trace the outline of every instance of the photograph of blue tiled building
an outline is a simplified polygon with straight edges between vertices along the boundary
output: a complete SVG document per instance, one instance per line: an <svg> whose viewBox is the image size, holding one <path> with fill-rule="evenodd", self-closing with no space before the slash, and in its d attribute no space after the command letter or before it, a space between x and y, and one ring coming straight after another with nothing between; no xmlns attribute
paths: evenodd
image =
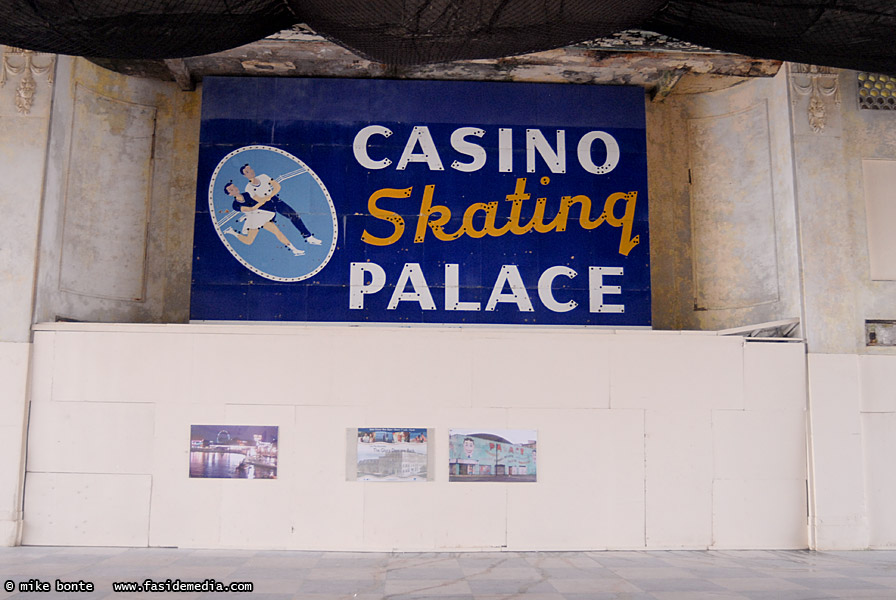
<svg viewBox="0 0 896 600"><path fill-rule="evenodd" d="M537 475L536 461L537 455L537 432L533 430L479 430L451 429L449 445L449 481L470 481L535 482Z"/></svg>

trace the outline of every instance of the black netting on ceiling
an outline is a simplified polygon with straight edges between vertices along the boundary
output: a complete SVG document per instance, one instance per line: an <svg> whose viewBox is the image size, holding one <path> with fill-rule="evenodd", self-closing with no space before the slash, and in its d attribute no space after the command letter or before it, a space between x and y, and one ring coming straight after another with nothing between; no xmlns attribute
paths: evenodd
<svg viewBox="0 0 896 600"><path fill-rule="evenodd" d="M393 0L372 1L289 0L295 12L316 31L374 60L396 64L414 64L472 58L493 58L555 48L607 35L638 25L659 9L665 0L567 0L562 2L546 0Z"/></svg>
<svg viewBox="0 0 896 600"><path fill-rule="evenodd" d="M290 27L296 20L286 4L278 0L4 0L0 6L0 43L32 50L73 55L109 58L170 58L208 54L249 43Z"/></svg>
<svg viewBox="0 0 896 600"><path fill-rule="evenodd" d="M644 28L704 46L750 56L884 73L896 73L896 46L893 39L896 28L896 3L891 0L861 0L847 1L787 0L736 1L722 0L671 0L644 24Z"/></svg>
<svg viewBox="0 0 896 600"><path fill-rule="evenodd" d="M302 23L363 56L385 63L414 64L472 58L494 58L564 46L631 28L646 29L714 49L760 57L888 73L896 73L896 45L889 41L896 27L896 2L877 0L777 0L351 0L7 0L0 5L0 43L40 51L104 58L133 59L171 58L207 54L239 46Z"/></svg>

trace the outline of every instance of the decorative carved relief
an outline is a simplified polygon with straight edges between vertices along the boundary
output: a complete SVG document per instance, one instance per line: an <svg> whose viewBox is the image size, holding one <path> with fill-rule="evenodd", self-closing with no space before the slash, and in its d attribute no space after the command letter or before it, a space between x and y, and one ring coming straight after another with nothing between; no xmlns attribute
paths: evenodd
<svg viewBox="0 0 896 600"><path fill-rule="evenodd" d="M16 89L16 96L15 100L17 111L21 114L29 114L34 101L37 86L34 75L47 75L47 81L49 85L53 85L53 69L55 65L56 56L13 47L5 47L2 58L2 68L0 68L0 87L4 87L8 76L14 76L23 75ZM34 59L38 57L47 57L47 64L42 66L35 64Z"/></svg>
<svg viewBox="0 0 896 600"><path fill-rule="evenodd" d="M798 96L809 96L807 112L808 122L813 132L820 133L824 130L827 122L827 102L824 98L832 98L834 105L839 105L841 101L838 79L839 74L834 68L794 63L790 67L790 82L793 93L792 103L796 103Z"/></svg>

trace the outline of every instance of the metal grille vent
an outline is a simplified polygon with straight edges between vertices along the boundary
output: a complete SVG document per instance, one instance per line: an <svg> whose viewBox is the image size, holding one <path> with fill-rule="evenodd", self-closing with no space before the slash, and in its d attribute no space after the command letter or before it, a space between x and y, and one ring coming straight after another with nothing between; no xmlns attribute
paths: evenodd
<svg viewBox="0 0 896 600"><path fill-rule="evenodd" d="M878 74L861 72L857 74L858 82L858 96L860 109L889 110L896 110L896 78Z"/></svg>

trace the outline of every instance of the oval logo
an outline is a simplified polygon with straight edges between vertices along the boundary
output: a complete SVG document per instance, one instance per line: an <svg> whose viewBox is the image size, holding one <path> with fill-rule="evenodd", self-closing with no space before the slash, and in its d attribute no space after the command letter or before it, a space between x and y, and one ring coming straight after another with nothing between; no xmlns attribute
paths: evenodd
<svg viewBox="0 0 896 600"><path fill-rule="evenodd" d="M211 177L208 194L210 216L218 235L233 256L248 269L265 278L283 282L301 281L312 277L324 268L336 249L338 226L334 204L323 182L303 161L280 149L259 144L240 148L226 155L218 164Z"/></svg>

